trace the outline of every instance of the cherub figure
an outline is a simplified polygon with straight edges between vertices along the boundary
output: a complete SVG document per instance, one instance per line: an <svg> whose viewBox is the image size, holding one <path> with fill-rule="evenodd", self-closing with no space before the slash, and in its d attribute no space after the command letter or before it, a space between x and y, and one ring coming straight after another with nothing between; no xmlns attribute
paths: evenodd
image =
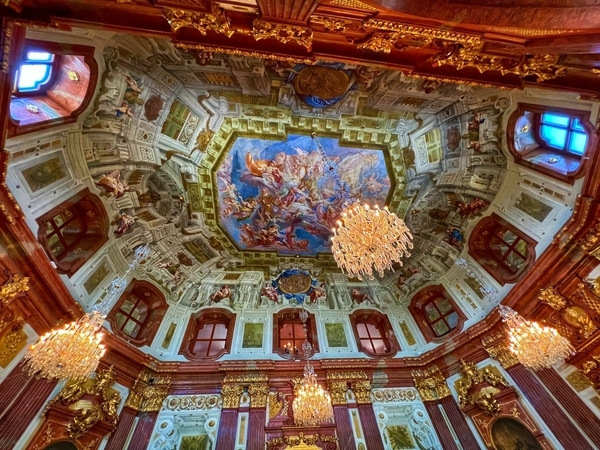
<svg viewBox="0 0 600 450"><path fill-rule="evenodd" d="M128 214L121 210L115 217L111 224L112 225L118 225L114 232L116 236L119 236L126 233L130 231L138 218L138 216L132 216Z"/></svg>
<svg viewBox="0 0 600 450"><path fill-rule="evenodd" d="M98 180L96 184L102 187L105 191L102 195L109 197L113 197L118 198L124 195L125 192L130 190L130 187L125 184L121 179L121 171L117 169L108 174L104 175Z"/></svg>
<svg viewBox="0 0 600 450"><path fill-rule="evenodd" d="M133 117L133 113L132 108L128 106L127 102L123 102L122 101L121 106L117 107L114 108L115 115L119 118L123 116L123 115L127 115L129 117Z"/></svg>
<svg viewBox="0 0 600 450"><path fill-rule="evenodd" d="M232 292L229 286L225 285L218 290L214 293L212 294L210 298L212 303L218 303L223 300L227 299L231 300L232 294Z"/></svg>
<svg viewBox="0 0 600 450"><path fill-rule="evenodd" d="M358 304L362 304L363 302L368 301L369 303L373 303L373 301L369 295L358 288L353 288L351 292L351 296L352 300Z"/></svg>

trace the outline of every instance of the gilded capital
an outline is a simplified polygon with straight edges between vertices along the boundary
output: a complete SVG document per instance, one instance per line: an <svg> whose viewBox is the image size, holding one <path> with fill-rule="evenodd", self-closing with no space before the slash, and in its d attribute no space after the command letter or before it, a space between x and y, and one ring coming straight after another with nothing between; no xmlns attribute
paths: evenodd
<svg viewBox="0 0 600 450"><path fill-rule="evenodd" d="M243 392L243 387L239 385L224 385L221 390L223 398L223 409L238 408L240 404L241 396Z"/></svg>
<svg viewBox="0 0 600 450"><path fill-rule="evenodd" d="M356 400L358 404L366 404L371 403L371 386L370 381L366 380L361 381L356 381L352 383L352 390L355 396Z"/></svg>
<svg viewBox="0 0 600 450"><path fill-rule="evenodd" d="M250 404L251 408L266 408L269 392L269 388L268 384L264 383L257 383L253 384L250 384L248 388L248 392L250 396Z"/></svg>
<svg viewBox="0 0 600 450"><path fill-rule="evenodd" d="M511 352L506 343L503 343L495 346L487 347L486 346L486 350L489 356L495 359L506 369L514 366L518 364L519 362L516 356Z"/></svg>
<svg viewBox="0 0 600 450"><path fill-rule="evenodd" d="M451 391L447 385L446 381L441 372L435 365L430 367L424 371L418 370L411 371L415 385L423 401L432 401L441 399L451 395Z"/></svg>
<svg viewBox="0 0 600 450"><path fill-rule="evenodd" d="M29 290L29 278L18 275L13 275L9 281L4 284L0 286L0 301L4 303L8 303L8 300L23 292Z"/></svg>
<svg viewBox="0 0 600 450"><path fill-rule="evenodd" d="M541 289L538 298L540 301L550 306L554 309L558 311L562 310L566 306L566 302L565 298L560 295L553 286L547 288Z"/></svg>
<svg viewBox="0 0 600 450"><path fill-rule="evenodd" d="M345 381L329 381L328 386L328 390L331 396L333 406L334 405L347 405L346 393L348 389L347 382Z"/></svg>

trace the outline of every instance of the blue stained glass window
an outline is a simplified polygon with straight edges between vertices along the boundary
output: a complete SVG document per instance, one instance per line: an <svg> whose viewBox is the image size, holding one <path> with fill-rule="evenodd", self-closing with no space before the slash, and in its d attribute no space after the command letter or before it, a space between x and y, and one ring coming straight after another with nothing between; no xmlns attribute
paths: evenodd
<svg viewBox="0 0 600 450"><path fill-rule="evenodd" d="M28 51L24 60L19 69L17 88L19 92L35 92L41 90L44 85L51 79L54 59L54 55L48 52L34 51Z"/></svg>
<svg viewBox="0 0 600 450"><path fill-rule="evenodd" d="M579 118L574 118L564 114L548 113L543 113L541 117L540 135L547 145L552 148L582 155L586 148L588 137L586 132L581 123Z"/></svg>

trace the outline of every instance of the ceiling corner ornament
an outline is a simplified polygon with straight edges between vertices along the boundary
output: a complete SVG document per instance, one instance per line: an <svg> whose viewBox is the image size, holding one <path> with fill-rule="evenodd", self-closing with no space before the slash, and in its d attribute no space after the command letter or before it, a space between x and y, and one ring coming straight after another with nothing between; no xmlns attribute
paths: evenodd
<svg viewBox="0 0 600 450"><path fill-rule="evenodd" d="M302 26L271 22L259 19L255 19L253 25L252 36L258 41L264 39L273 38L284 44L290 42L294 42L310 51L313 40L313 33L311 28Z"/></svg>
<svg viewBox="0 0 600 450"><path fill-rule="evenodd" d="M77 320L69 323L61 328L55 328L44 335L34 344L30 348L24 358L27 363L25 368L30 376L49 379L70 379L79 380L86 379L97 367L100 360L105 352L105 347L102 343L104 338L103 323L115 302L125 289L128 274L137 267L141 260L145 259L151 250L145 245L138 247L135 251L135 257L122 278L116 278L112 283L108 294L91 312L87 313Z"/></svg>
<svg viewBox="0 0 600 450"><path fill-rule="evenodd" d="M421 400L426 401L438 400L450 396L451 392L442 373L437 366L434 365L424 370L412 370L411 373L415 386L419 393Z"/></svg>
<svg viewBox="0 0 600 450"><path fill-rule="evenodd" d="M310 357L313 353L312 345L307 341L307 335L306 322L308 318L308 312L303 308L300 312L300 317L303 325L305 340L302 346L306 362L304 368L303 378L299 379L292 379L294 386L294 398L292 406L295 425L306 427L313 427L334 422L334 416L331 395L318 384L314 368L310 363Z"/></svg>
<svg viewBox="0 0 600 450"><path fill-rule="evenodd" d="M509 333L509 347L511 351L517 358L522 365L534 371L552 367L555 363L563 362L569 357L575 353L575 350L568 340L562 336L553 328L540 326L538 323L527 321L515 311L509 307L500 304L498 308L503 321L507 324Z"/></svg>
<svg viewBox="0 0 600 450"><path fill-rule="evenodd" d="M208 31L213 31L231 37L236 31L231 26L230 22L223 9L217 5L213 5L211 13L205 13L189 11L181 9L165 7L162 12L163 17L167 20L173 32L177 32L180 29L186 27L192 27L199 31L202 35L206 35Z"/></svg>
<svg viewBox="0 0 600 450"><path fill-rule="evenodd" d="M337 228L333 229L334 235L331 239L333 256L341 270L348 273L349 277L361 279L365 277L370 280L374 280L374 271L382 278L386 269L391 270L394 263L402 264L402 258L410 257L409 250L414 247L411 241L413 237L404 221L391 212L387 208L381 209L376 205L373 209L368 205L356 202L344 211L341 218L337 223Z"/></svg>

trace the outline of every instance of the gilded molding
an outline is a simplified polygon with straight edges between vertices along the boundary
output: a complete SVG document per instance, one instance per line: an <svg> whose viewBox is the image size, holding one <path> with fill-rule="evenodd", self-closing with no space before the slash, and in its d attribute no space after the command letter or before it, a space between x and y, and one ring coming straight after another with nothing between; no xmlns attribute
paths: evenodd
<svg viewBox="0 0 600 450"><path fill-rule="evenodd" d="M347 372L327 372L326 377L327 381L343 380L347 381L364 380L368 380L367 374L363 371L351 371Z"/></svg>
<svg viewBox="0 0 600 450"><path fill-rule="evenodd" d="M381 53L389 54L394 47L400 36L400 33L386 33L376 32L365 42L358 45L357 48L361 50L370 50L374 52Z"/></svg>
<svg viewBox="0 0 600 450"><path fill-rule="evenodd" d="M281 413L284 414L283 415L287 413L287 403L283 395L279 392L270 392L268 398L268 402L269 420L272 419Z"/></svg>
<svg viewBox="0 0 600 450"><path fill-rule="evenodd" d="M434 365L424 370L412 370L411 372L415 386L419 393L422 400L425 401L429 401L438 400L450 396L451 392L441 372L437 366Z"/></svg>
<svg viewBox="0 0 600 450"><path fill-rule="evenodd" d="M313 36L313 32L309 27L271 22L259 19L255 19L253 23L253 28L251 34L257 41L264 39L273 38L284 44L290 42L294 42L310 50L312 46Z"/></svg>
<svg viewBox="0 0 600 450"><path fill-rule="evenodd" d="M356 399L358 404L367 404L371 403L371 386L370 381L366 380L362 381L358 381L352 382L351 387Z"/></svg>
<svg viewBox="0 0 600 450"><path fill-rule="evenodd" d="M268 382L268 376L264 374L248 373L241 374L227 374L223 381L224 384L233 383L264 383Z"/></svg>
<svg viewBox="0 0 600 450"><path fill-rule="evenodd" d="M264 383L255 383L248 386L248 392L250 396L250 408L266 408L269 394L269 388L268 384Z"/></svg>
<svg viewBox="0 0 600 450"><path fill-rule="evenodd" d="M213 31L231 37L236 31L231 26L230 22L223 9L217 5L213 4L211 13L204 13L189 11L181 9L165 7L162 12L163 17L167 20L173 32L177 32L180 29L186 27L192 27L199 31L202 35L206 35L208 31Z"/></svg>
<svg viewBox="0 0 600 450"><path fill-rule="evenodd" d="M14 324L6 334L4 334L0 348L0 366L5 367L10 363L20 350L24 348L27 340L27 336L23 330L23 317L18 317ZM1 330L5 327L1 327L0 330Z"/></svg>
<svg viewBox="0 0 600 450"><path fill-rule="evenodd" d="M223 409L229 409L238 408L240 404L241 397L244 389L241 385L223 385L221 391L223 402Z"/></svg>
<svg viewBox="0 0 600 450"><path fill-rule="evenodd" d="M334 405L346 405L347 403L346 393L348 389L347 382L345 381L328 381L328 390L331 396L333 406Z"/></svg>
<svg viewBox="0 0 600 450"><path fill-rule="evenodd" d="M372 397L374 402L385 403L408 402L412 402L418 399L418 391L414 388L386 388L382 389L372 389Z"/></svg>
<svg viewBox="0 0 600 450"><path fill-rule="evenodd" d="M9 279L6 283L0 286L0 301L6 304L8 301L10 299L21 293L29 290L29 278L21 276L16 274Z"/></svg>
<svg viewBox="0 0 600 450"><path fill-rule="evenodd" d="M417 40L429 45L437 41L448 41L470 46L477 45L482 45L482 41L479 36L473 35L441 29L431 28L411 25L387 20L375 19L369 19L362 24L364 28L370 30L377 30L397 33L397 38Z"/></svg>
<svg viewBox="0 0 600 450"><path fill-rule="evenodd" d="M12 36L14 24L12 21L9 21L3 31L2 56L1 67L0 67L3 73L8 73L10 64L10 56Z"/></svg>
<svg viewBox="0 0 600 450"><path fill-rule="evenodd" d="M550 286L551 287L545 288L540 290L538 297L539 300L553 308L554 310L559 311L563 309L566 305L566 300L556 291L554 287Z"/></svg>
<svg viewBox="0 0 600 450"><path fill-rule="evenodd" d="M346 20L317 15L310 16L310 22L315 24L319 24L323 25L324 29L327 31L341 32L345 31L348 27L348 23Z"/></svg>
<svg viewBox="0 0 600 450"><path fill-rule="evenodd" d="M598 222L586 235L579 243L580 247L585 251L592 253L598 246L600 242L600 222Z"/></svg>
<svg viewBox="0 0 600 450"><path fill-rule="evenodd" d="M337 441L337 438L334 436L314 434L315 435L306 435L302 432L298 432L298 436L290 436L276 437L271 439L266 442L267 448L277 447L285 443L289 448L299 446L299 448L308 446L313 448L317 442L328 442L332 443Z"/></svg>
<svg viewBox="0 0 600 450"><path fill-rule="evenodd" d="M304 58L274 54L265 52L240 50L236 48L229 48L199 44L191 44L180 42L175 42L174 45L179 48L229 54L237 56L254 57L286 62L296 63L299 64L313 65L317 62L315 58Z"/></svg>
<svg viewBox="0 0 600 450"><path fill-rule="evenodd" d="M500 362L503 368L507 369L516 365L519 363L517 357L512 353L508 347L507 343L502 343L494 346L486 347L485 349L489 356Z"/></svg>

